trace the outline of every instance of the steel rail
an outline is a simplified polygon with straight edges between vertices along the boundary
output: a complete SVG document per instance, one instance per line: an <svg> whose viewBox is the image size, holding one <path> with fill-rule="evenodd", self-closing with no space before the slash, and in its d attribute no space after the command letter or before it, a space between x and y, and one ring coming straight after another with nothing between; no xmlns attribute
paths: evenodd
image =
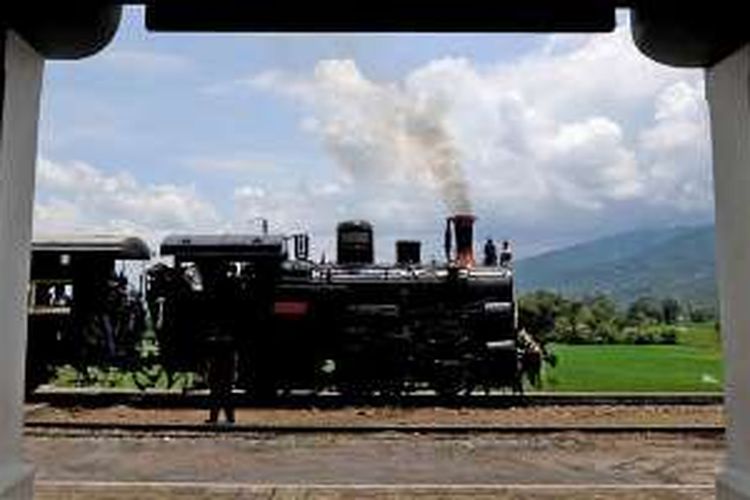
<svg viewBox="0 0 750 500"><path fill-rule="evenodd" d="M612 405L640 406L647 405L689 405L694 406L723 404L723 395L719 393L532 393L522 396L506 394L495 394L485 395L476 393L468 396L448 398L428 393L408 395L396 398L377 397L357 398L346 398L333 393L319 395L307 394L296 394L269 400L259 400L249 398L238 392L235 397L237 407L254 408L323 408L330 409L357 406L418 408L422 407L473 408L501 408L531 406L574 406L589 405L593 406ZM150 391L63 389L38 391L27 398L27 403L42 404L59 407L81 406L94 408L118 405L126 405L138 408L203 408L209 405L209 396L205 391L185 394L174 391Z"/></svg>
<svg viewBox="0 0 750 500"><path fill-rule="evenodd" d="M162 437L189 438L205 436L228 435L244 436L292 434L347 434L354 435L391 433L417 435L465 435L488 434L517 435L544 435L566 433L610 435L635 434L686 434L719 437L724 435L725 429L724 425L694 424L623 425L617 424L561 424L530 425L446 424L344 424L320 425L298 424L285 425L263 424L236 424L232 425L187 423L83 422L32 420L25 423L24 433L28 436L73 437L89 436L104 437L139 437L143 438Z"/></svg>

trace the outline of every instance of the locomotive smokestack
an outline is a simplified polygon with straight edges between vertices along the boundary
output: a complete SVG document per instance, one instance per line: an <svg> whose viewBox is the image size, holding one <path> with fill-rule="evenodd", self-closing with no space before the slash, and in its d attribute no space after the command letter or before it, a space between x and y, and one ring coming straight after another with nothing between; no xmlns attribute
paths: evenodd
<svg viewBox="0 0 750 500"><path fill-rule="evenodd" d="M455 261L459 266L466 267L473 267L475 263L473 244L473 226L476 218L472 215L468 214L457 214L448 218L448 223L453 223L456 245L456 257Z"/></svg>

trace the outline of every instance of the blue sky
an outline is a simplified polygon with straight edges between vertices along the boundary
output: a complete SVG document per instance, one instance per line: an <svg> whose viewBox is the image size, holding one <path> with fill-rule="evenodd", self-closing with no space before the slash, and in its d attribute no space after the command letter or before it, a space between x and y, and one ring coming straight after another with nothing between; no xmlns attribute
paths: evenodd
<svg viewBox="0 0 750 500"><path fill-rule="evenodd" d="M382 261L391 258L393 239L416 237L425 240L429 253L438 251L443 216L463 204L455 199L459 190L479 217L478 237L511 238L522 255L614 232L646 226L685 224L712 220L708 127L701 72L662 67L640 55L633 45L623 15L616 33L599 35L301 36L147 33L140 9L128 8L116 38L102 53L82 61L48 63L45 73L35 219L35 233L132 231L155 242L168 232L252 231L254 217L267 217L276 231L310 230L317 249L331 251L333 224L344 217L374 220Z"/></svg>

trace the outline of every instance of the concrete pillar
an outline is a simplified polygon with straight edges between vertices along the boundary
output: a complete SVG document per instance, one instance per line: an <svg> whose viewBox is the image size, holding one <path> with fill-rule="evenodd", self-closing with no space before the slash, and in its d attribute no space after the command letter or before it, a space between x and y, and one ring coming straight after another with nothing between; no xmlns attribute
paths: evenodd
<svg viewBox="0 0 750 500"><path fill-rule="evenodd" d="M23 40L12 31L0 31L3 75L1 81L0 122L0 499L30 499L32 495L33 468L23 463L21 454L23 385L26 337L26 296L28 283L35 166L37 151L37 130L43 67L43 59Z"/></svg>
<svg viewBox="0 0 750 500"><path fill-rule="evenodd" d="M728 452L722 470L717 479L717 496L721 499L750 499L750 45L747 45L707 70L706 87L710 109L713 152L717 248L717 269L721 310L721 328L724 345Z"/></svg>

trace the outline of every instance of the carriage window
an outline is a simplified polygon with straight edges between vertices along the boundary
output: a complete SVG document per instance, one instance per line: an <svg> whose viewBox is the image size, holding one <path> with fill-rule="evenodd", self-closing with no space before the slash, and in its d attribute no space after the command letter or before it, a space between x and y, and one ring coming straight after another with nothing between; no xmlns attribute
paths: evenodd
<svg viewBox="0 0 750 500"><path fill-rule="evenodd" d="M68 307L72 304L73 298L73 285L68 282L58 280L44 281L40 280L32 283L32 290L31 294L32 306L38 308L53 308Z"/></svg>

